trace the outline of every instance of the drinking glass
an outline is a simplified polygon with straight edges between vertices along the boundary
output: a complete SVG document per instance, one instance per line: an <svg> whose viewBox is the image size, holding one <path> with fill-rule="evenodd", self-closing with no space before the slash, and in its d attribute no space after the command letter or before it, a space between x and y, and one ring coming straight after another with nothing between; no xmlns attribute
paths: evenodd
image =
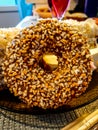
<svg viewBox="0 0 98 130"><path fill-rule="evenodd" d="M48 4L53 17L57 17L55 18L62 19L63 18L67 8L69 4L70 0L48 0Z"/></svg>

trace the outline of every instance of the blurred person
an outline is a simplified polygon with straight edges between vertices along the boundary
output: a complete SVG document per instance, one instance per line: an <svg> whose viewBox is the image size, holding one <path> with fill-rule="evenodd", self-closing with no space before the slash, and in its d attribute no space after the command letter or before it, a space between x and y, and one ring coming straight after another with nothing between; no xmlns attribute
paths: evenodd
<svg viewBox="0 0 98 130"><path fill-rule="evenodd" d="M98 0L85 0L85 13L86 13L88 17L98 17L97 15L98 11Z"/></svg>
<svg viewBox="0 0 98 130"><path fill-rule="evenodd" d="M76 4L73 10L70 10L70 13L79 12L85 13L88 17L96 17L98 14L98 0L75 0L70 0L70 4L72 4L73 2L74 1L75 4L76 1Z"/></svg>
<svg viewBox="0 0 98 130"><path fill-rule="evenodd" d="M72 7L74 2L75 4L75 5L73 9L68 12L72 13L77 12L82 12L83 13L84 12L85 4L85 0L70 0L70 4L73 4L71 5Z"/></svg>

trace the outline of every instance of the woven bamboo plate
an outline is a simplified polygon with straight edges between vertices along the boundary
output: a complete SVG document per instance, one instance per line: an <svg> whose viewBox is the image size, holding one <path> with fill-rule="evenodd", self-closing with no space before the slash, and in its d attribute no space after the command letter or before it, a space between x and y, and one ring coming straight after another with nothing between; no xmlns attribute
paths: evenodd
<svg viewBox="0 0 98 130"><path fill-rule="evenodd" d="M14 111L19 113L38 114L51 113L49 112L54 113L68 111L74 109L85 105L88 104L93 101L97 99L98 99L98 72L94 72L93 74L91 83L90 83L88 88L85 93L80 96L80 97L72 99L69 103L64 106L59 108L55 110L50 109L48 110L44 110L40 108L35 107L33 108L29 108L29 106L28 106L22 102L17 98L12 95L8 90L1 91L0 94L0 107L4 109L11 110L9 111Z"/></svg>

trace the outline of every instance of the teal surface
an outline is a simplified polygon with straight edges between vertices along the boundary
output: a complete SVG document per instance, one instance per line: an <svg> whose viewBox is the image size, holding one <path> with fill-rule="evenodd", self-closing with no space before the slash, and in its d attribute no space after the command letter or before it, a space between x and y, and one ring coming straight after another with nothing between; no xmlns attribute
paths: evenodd
<svg viewBox="0 0 98 130"><path fill-rule="evenodd" d="M8 6L15 5L15 0L0 0L0 6Z"/></svg>
<svg viewBox="0 0 98 130"><path fill-rule="evenodd" d="M32 14L32 12L33 4L26 3L26 1L24 0L15 0L16 4L17 5L20 17L21 20L27 16L31 16Z"/></svg>

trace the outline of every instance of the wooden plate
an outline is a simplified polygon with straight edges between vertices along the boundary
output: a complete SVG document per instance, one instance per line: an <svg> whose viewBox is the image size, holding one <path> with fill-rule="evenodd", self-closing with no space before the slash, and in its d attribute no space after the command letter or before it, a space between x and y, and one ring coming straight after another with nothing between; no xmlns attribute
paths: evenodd
<svg viewBox="0 0 98 130"><path fill-rule="evenodd" d="M0 94L0 107L4 109L11 110L9 111L14 111L20 113L36 114L54 113L67 111L83 106L97 99L98 99L98 72L94 72L93 75L91 83L90 83L88 88L85 93L80 96L80 97L72 99L69 103L64 106L54 110L50 109L52 110L48 109L50 110L44 110L40 108L37 107L31 108L22 102L17 98L12 95L8 90L1 91Z"/></svg>

